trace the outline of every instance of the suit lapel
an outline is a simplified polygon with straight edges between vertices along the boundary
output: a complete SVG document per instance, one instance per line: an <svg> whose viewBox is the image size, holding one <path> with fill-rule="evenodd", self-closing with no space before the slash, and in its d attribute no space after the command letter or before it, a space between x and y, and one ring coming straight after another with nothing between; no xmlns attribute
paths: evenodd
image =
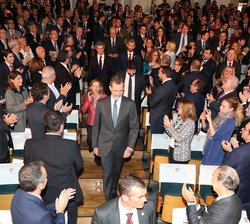
<svg viewBox="0 0 250 224"><path fill-rule="evenodd" d="M140 223L144 223L144 224L148 223L144 221L146 221L145 218L145 214L146 216L145 211L144 209L137 209L138 216L139 222Z"/></svg>
<svg viewBox="0 0 250 224"><path fill-rule="evenodd" d="M125 110L126 106L126 103L124 102L124 98L122 95L121 103L118 116L117 119L117 123L116 128L118 126L120 121L123 116L124 118L124 114L126 109Z"/></svg>
<svg viewBox="0 0 250 224"><path fill-rule="evenodd" d="M111 97L110 95L107 99L106 110L108 116L107 116L110 123L110 126L114 127L113 126L112 114L111 107Z"/></svg>

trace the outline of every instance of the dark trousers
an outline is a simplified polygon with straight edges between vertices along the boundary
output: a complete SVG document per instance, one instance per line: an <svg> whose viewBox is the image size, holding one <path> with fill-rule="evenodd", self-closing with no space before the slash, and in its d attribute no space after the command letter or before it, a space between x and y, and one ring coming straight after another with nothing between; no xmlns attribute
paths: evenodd
<svg viewBox="0 0 250 224"><path fill-rule="evenodd" d="M173 158L173 156L174 148L170 147L169 150L169 163L175 163L182 164L186 164L190 161L175 161Z"/></svg>
<svg viewBox="0 0 250 224"><path fill-rule="evenodd" d="M92 152L93 151L92 144L92 136L91 138L92 134L92 130L93 126L89 125L86 125L87 131L87 143L89 147L89 152Z"/></svg>
<svg viewBox="0 0 250 224"><path fill-rule="evenodd" d="M120 157L119 157L115 154L114 150L110 150L110 151L106 157L101 157L103 170L103 187L106 201L113 199L117 193L117 187L122 169L124 164L124 158Z"/></svg>
<svg viewBox="0 0 250 224"><path fill-rule="evenodd" d="M72 202L70 202L66 210L67 210L68 214L68 224L77 224L78 210L78 206L76 202L74 201Z"/></svg>

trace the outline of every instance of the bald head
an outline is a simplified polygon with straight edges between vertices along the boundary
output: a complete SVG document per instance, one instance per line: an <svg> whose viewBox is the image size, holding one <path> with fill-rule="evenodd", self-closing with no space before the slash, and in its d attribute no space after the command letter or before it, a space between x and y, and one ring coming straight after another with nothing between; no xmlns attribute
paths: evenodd
<svg viewBox="0 0 250 224"><path fill-rule="evenodd" d="M45 49L41 46L38 46L36 49L37 56L42 59L44 60L46 55Z"/></svg>
<svg viewBox="0 0 250 224"><path fill-rule="evenodd" d="M56 77L54 68L50 66L45 66L42 71L42 81L49 84L52 84L52 81L53 83Z"/></svg>
<svg viewBox="0 0 250 224"><path fill-rule="evenodd" d="M116 36L117 32L115 27L111 27L110 30L110 37L113 38Z"/></svg>

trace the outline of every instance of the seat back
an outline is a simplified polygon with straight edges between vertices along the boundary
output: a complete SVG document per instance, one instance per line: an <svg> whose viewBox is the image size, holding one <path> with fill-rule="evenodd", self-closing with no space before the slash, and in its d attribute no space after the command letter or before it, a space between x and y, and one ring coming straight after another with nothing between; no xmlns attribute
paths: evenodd
<svg viewBox="0 0 250 224"><path fill-rule="evenodd" d="M63 136L64 139L68 139L76 141L77 139L77 133L75 132L70 132L66 129L64 129Z"/></svg>
<svg viewBox="0 0 250 224"><path fill-rule="evenodd" d="M203 134L203 132L201 132L197 135L194 135L193 139L191 143L191 159L198 160L202 160L202 155L205 139L206 141L206 135Z"/></svg>
<svg viewBox="0 0 250 224"><path fill-rule="evenodd" d="M164 199L165 194L177 196L181 196L181 190L183 183L187 183L193 187L195 186L196 176L196 166L193 164L160 164L159 180L161 187L161 194Z"/></svg>
<svg viewBox="0 0 250 224"><path fill-rule="evenodd" d="M28 128L26 128L24 132L11 132L12 141L13 141L14 150L11 156L14 157L23 157L24 155L24 145L26 140L31 138L31 130Z"/></svg>
<svg viewBox="0 0 250 224"><path fill-rule="evenodd" d="M200 167L199 180L198 184L199 186L199 193L203 199L206 203L207 204L211 204L214 199L216 196L214 191L213 190L211 182L212 176L214 172L218 167L218 166L205 165L201 165ZM210 195L210 199L208 199L209 197ZM212 199L211 197L212 195Z"/></svg>
<svg viewBox="0 0 250 224"><path fill-rule="evenodd" d="M151 153L153 160L156 155L168 155L168 151L170 139L167 134L152 134L151 149Z"/></svg>
<svg viewBox="0 0 250 224"><path fill-rule="evenodd" d="M1 175L0 182L0 209L5 210L9 210L11 201L15 192L18 188L19 187L18 174L20 169L23 165L23 163L7 163L3 164L0 164L0 171Z"/></svg>
<svg viewBox="0 0 250 224"><path fill-rule="evenodd" d="M12 221L11 214L10 210L0 210L0 223L3 224L10 224L14 223Z"/></svg>
<svg viewBox="0 0 250 224"><path fill-rule="evenodd" d="M188 223L187 215L186 212L186 208L174 208L172 212L172 224Z"/></svg>
<svg viewBox="0 0 250 224"><path fill-rule="evenodd" d="M247 217L247 214L245 210L242 210L241 218L239 224L243 224L250 223L250 222Z"/></svg>

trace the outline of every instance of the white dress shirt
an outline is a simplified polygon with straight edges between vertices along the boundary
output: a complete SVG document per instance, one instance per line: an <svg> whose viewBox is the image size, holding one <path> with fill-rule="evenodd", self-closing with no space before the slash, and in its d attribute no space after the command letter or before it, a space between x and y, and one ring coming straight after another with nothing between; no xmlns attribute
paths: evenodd
<svg viewBox="0 0 250 224"><path fill-rule="evenodd" d="M135 208L131 210L130 211L123 207L121 203L121 198L119 198L118 205L120 216L120 224L126 224L127 220L127 218L128 218L126 214L129 213L133 213L132 218L133 224L139 224L139 220L138 216L137 209Z"/></svg>
<svg viewBox="0 0 250 224"><path fill-rule="evenodd" d="M125 86L124 93L123 95L127 97L128 97L128 92L129 82L130 76L126 71L125 80L125 84L124 82ZM135 76L134 74L131 78L132 82L132 88L131 97L134 102L135 100Z"/></svg>

